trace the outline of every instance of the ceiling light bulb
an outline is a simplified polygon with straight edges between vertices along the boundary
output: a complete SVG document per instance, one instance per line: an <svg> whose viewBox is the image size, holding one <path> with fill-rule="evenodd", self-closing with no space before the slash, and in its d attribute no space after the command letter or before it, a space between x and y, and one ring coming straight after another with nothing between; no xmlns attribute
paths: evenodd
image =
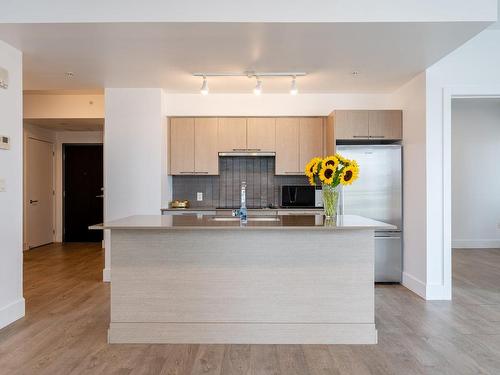
<svg viewBox="0 0 500 375"><path fill-rule="evenodd" d="M290 94L293 95L297 95L298 93L298 89L296 81L296 79L294 76L291 84Z"/></svg>
<svg viewBox="0 0 500 375"><path fill-rule="evenodd" d="M253 91L254 94L256 95L260 95L262 92L262 82L258 79L257 78L257 83Z"/></svg>
<svg viewBox="0 0 500 375"><path fill-rule="evenodd" d="M202 86L200 90L200 93L203 95L208 95L209 91L208 84L206 77L204 77L203 80Z"/></svg>

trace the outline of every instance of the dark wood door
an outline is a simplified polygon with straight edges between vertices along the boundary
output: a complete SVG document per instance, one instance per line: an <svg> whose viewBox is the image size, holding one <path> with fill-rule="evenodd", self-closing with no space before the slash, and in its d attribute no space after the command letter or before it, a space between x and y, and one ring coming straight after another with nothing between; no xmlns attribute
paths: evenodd
<svg viewBox="0 0 500 375"><path fill-rule="evenodd" d="M64 218L63 231L64 229L63 242L95 242L102 241L103 235L102 231L96 230L90 230L87 228L91 225L103 222L103 145L97 145L63 144L63 181L64 189L63 196Z"/></svg>

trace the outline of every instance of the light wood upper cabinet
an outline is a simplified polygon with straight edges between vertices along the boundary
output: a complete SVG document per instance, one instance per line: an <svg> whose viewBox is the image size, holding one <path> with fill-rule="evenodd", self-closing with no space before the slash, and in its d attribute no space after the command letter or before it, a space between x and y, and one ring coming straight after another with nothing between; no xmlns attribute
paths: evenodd
<svg viewBox="0 0 500 375"><path fill-rule="evenodd" d="M376 111L369 111L369 135L370 139L380 139L397 140L402 139L402 111L398 110L378 110Z"/></svg>
<svg viewBox="0 0 500 375"><path fill-rule="evenodd" d="M323 143L324 139L323 134L323 118L305 118L300 118L300 128L299 132L300 136L299 149L299 156L300 170L303 171L307 163L314 157L323 157Z"/></svg>
<svg viewBox="0 0 500 375"><path fill-rule="evenodd" d="M402 111L398 110L334 110L335 134L335 139L340 140L398 140L402 139Z"/></svg>
<svg viewBox="0 0 500 375"><path fill-rule="evenodd" d="M363 110L337 110L334 112L335 120L335 131L336 139L346 140L353 139L369 139L369 111Z"/></svg>
<svg viewBox="0 0 500 375"><path fill-rule="evenodd" d="M276 118L276 146L275 173L278 175L295 174L299 174L303 173L300 165L299 146L300 118Z"/></svg>
<svg viewBox="0 0 500 375"><path fill-rule="evenodd" d="M218 118L195 118L194 123L194 167L195 174L217 175L219 173L218 146Z"/></svg>
<svg viewBox="0 0 500 375"><path fill-rule="evenodd" d="M190 174L195 172L195 146L194 142L195 136L195 122L193 118L172 118L170 121L170 174L174 175L179 174Z"/></svg>
<svg viewBox="0 0 500 375"><path fill-rule="evenodd" d="M224 117L218 119L218 152L229 151L237 151L246 150L247 146L247 119L238 117Z"/></svg>
<svg viewBox="0 0 500 375"><path fill-rule="evenodd" d="M247 118L247 150L264 151L275 151L276 147L276 118Z"/></svg>
<svg viewBox="0 0 500 375"><path fill-rule="evenodd" d="M334 155L336 151L335 138L335 117L333 111L325 120L325 156L327 156Z"/></svg>

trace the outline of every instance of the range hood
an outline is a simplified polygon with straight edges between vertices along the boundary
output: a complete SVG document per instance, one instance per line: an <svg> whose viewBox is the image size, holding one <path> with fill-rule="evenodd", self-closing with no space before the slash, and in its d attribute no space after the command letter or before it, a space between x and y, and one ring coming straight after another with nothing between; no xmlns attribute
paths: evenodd
<svg viewBox="0 0 500 375"><path fill-rule="evenodd" d="M277 153L273 152L269 152L257 150L236 150L232 151L224 152L219 152L219 157L260 157L258 156L265 157L275 157Z"/></svg>

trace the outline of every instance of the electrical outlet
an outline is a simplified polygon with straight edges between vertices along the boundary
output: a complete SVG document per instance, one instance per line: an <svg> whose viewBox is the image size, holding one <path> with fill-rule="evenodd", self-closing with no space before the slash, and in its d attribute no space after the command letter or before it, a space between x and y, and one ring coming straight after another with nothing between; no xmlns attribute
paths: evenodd
<svg viewBox="0 0 500 375"><path fill-rule="evenodd" d="M0 192L5 192L6 190L6 184L5 179L0 179Z"/></svg>
<svg viewBox="0 0 500 375"><path fill-rule="evenodd" d="M197 201L203 201L203 193L201 192L197 192Z"/></svg>

